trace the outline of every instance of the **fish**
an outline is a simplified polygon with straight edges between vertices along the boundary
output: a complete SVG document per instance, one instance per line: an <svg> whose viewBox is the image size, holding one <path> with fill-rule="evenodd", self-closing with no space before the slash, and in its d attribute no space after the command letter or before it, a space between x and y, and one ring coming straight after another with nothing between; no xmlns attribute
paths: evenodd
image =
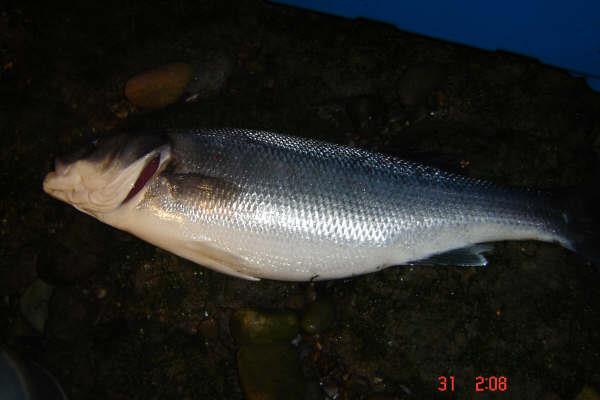
<svg viewBox="0 0 600 400"><path fill-rule="evenodd" d="M369 150L261 130L224 128L220 129L160 130L149 132L120 133L100 137L67 156L55 160L55 168L44 177L43 190L48 194L105 223L195 263L235 277L251 280L307 281L346 278L401 265L485 266L492 242L512 240L532 240L556 243L593 261L598 261L598 232L593 220L582 214L579 203L540 190L504 186Z"/></svg>

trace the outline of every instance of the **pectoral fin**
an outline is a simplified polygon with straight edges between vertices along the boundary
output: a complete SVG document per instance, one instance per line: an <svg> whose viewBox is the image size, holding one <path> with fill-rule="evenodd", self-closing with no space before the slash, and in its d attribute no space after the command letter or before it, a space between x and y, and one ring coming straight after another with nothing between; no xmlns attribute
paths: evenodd
<svg viewBox="0 0 600 400"><path fill-rule="evenodd" d="M491 244L477 244L472 246L463 248L456 249L433 255L427 258L410 262L407 264L412 265L444 265L467 266L486 266L488 262L484 255L482 253L490 251L494 248Z"/></svg>

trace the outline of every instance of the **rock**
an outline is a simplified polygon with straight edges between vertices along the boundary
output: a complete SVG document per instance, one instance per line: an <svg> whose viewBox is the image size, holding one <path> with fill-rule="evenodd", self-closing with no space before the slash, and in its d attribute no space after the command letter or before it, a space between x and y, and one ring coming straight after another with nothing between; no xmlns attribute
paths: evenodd
<svg viewBox="0 0 600 400"><path fill-rule="evenodd" d="M421 64L410 66L398 83L398 90L401 103L407 106L416 106L425 103L434 90L441 86L445 79L446 75L445 68L439 64L431 63Z"/></svg>
<svg viewBox="0 0 600 400"><path fill-rule="evenodd" d="M119 119L124 119L128 117L134 110L131 103L126 101L127 100L120 100L120 101L114 104L110 107L113 114Z"/></svg>
<svg viewBox="0 0 600 400"><path fill-rule="evenodd" d="M48 305L54 289L53 286L49 285L40 279L36 279L26 290L20 298L20 309L22 314L37 332L43 332L48 318Z"/></svg>
<svg viewBox="0 0 600 400"><path fill-rule="evenodd" d="M193 72L193 68L190 64L179 62L164 65L144 72L134 76L127 81L124 92L127 99L134 105L141 108L152 109L159 109L165 107L178 101L192 78Z"/></svg>
<svg viewBox="0 0 600 400"><path fill-rule="evenodd" d="M276 342L290 342L299 330L299 323L298 318L295 313L284 311L268 312L249 309L240 309L233 314L230 324L231 334L239 344L256 344Z"/></svg>
<svg viewBox="0 0 600 400"><path fill-rule="evenodd" d="M98 287L94 289L94 294L96 298L96 299L101 300L105 299L108 293L108 290L104 287Z"/></svg>
<svg viewBox="0 0 600 400"><path fill-rule="evenodd" d="M251 400L292 399L304 399L306 387L296 352L289 344L255 344L241 346L237 356L238 370L242 388L246 399Z"/></svg>
<svg viewBox="0 0 600 400"><path fill-rule="evenodd" d="M189 102L212 96L220 92L231 74L233 65L232 59L226 55L217 53L208 56L201 60L194 62L193 67L193 77L185 89L185 101Z"/></svg>
<svg viewBox="0 0 600 400"><path fill-rule="evenodd" d="M331 300L327 299L321 299L308 305L302 318L301 326L304 331L309 334L316 334L328 329L333 324L335 313L334 306Z"/></svg>
<svg viewBox="0 0 600 400"><path fill-rule="evenodd" d="M600 395L592 386L586 385L585 385L576 397L576 400L600 400Z"/></svg>

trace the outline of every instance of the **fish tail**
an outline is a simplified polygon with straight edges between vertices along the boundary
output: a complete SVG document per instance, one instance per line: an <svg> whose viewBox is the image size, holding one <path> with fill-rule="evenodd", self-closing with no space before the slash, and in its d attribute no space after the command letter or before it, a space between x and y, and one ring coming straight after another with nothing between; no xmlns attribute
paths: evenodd
<svg viewBox="0 0 600 400"><path fill-rule="evenodd" d="M562 216L566 225L567 238L569 243L568 247L590 261L595 265L600 266L600 188L591 185L587 185L570 191L569 194L563 195L561 200L563 212Z"/></svg>

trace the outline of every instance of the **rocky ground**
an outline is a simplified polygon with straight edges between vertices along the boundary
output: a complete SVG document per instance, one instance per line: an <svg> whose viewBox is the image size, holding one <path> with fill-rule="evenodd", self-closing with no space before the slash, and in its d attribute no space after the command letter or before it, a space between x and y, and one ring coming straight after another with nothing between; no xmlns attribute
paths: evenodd
<svg viewBox="0 0 600 400"><path fill-rule="evenodd" d="M40 363L56 376L71 399L190 398L408 399L451 398L451 393L438 393L439 376L455 376L455 398L568 399L598 399L600 302L598 269L556 245L523 242L498 244L487 269L446 267L393 268L367 276L321 283L247 282L201 268L100 223L43 194L40 184L54 157L87 138L113 131L170 127L234 127L263 128L399 154L417 154L439 159L468 175L502 183L565 190L594 180L600 145L600 95L569 74L511 54L484 52L400 32L391 26L360 20L346 20L261 2L179 1L147 6L142 2L49 2L44 6L26 2L1 7L0 21L0 223L0 344L24 358ZM477 376L505 376L508 393L475 393ZM145 76L125 92L126 83L146 70ZM164 68L176 70L175 77L164 77Z"/></svg>

